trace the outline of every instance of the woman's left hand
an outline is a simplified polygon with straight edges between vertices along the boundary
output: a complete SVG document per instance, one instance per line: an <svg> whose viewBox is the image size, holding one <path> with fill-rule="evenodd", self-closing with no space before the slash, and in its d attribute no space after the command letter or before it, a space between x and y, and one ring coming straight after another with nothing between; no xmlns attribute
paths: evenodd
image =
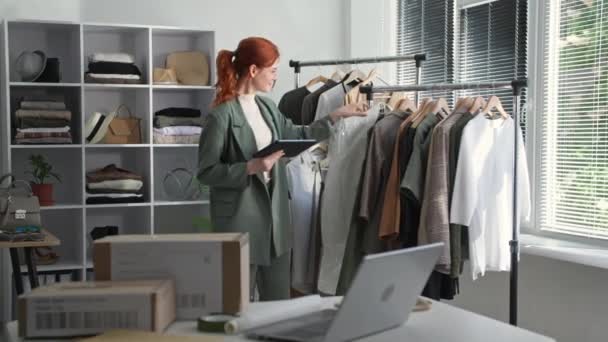
<svg viewBox="0 0 608 342"><path fill-rule="evenodd" d="M363 103L364 104L349 104L341 107L336 110L329 115L334 123L339 119L354 116L367 116L368 105Z"/></svg>

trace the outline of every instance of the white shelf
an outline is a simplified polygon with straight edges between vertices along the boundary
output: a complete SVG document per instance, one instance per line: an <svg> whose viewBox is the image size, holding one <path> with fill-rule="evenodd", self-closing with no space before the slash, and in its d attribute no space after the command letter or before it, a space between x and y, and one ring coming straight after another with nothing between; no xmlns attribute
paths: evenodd
<svg viewBox="0 0 608 342"><path fill-rule="evenodd" d="M31 144L23 145L13 144L12 143L11 148L16 149L70 149L81 148L83 144Z"/></svg>
<svg viewBox="0 0 608 342"><path fill-rule="evenodd" d="M148 147L151 145L149 144L86 144L85 147L88 148L143 148Z"/></svg>
<svg viewBox="0 0 608 342"><path fill-rule="evenodd" d="M188 147L190 148L197 147L195 148L199 147L199 144L154 144L152 145L156 148L173 148Z"/></svg>
<svg viewBox="0 0 608 342"><path fill-rule="evenodd" d="M215 86L206 86L186 85L152 85L153 89L158 90L215 90Z"/></svg>
<svg viewBox="0 0 608 342"><path fill-rule="evenodd" d="M84 206L88 209L93 209L114 208L135 207L148 207L152 204L149 202L146 202L142 203L128 203L106 204L87 204Z"/></svg>
<svg viewBox="0 0 608 342"><path fill-rule="evenodd" d="M207 205L211 202L208 200L196 200L194 201L155 201L154 204L156 206L177 206L196 205Z"/></svg>
<svg viewBox="0 0 608 342"><path fill-rule="evenodd" d="M79 83L49 83L27 82L10 82L10 86L21 87L79 87L82 85Z"/></svg>
<svg viewBox="0 0 608 342"><path fill-rule="evenodd" d="M195 218L209 216L209 200L172 201L165 197L161 186L165 167L196 167L196 144L152 144L154 111L169 107L188 107L200 109L203 115L207 113L215 93L215 31L154 26L23 20L11 20L4 23L0 44L3 63L0 67L0 83L5 85L0 101L1 110L0 127L3 137L10 140L13 129L11 123L20 98L24 96L54 97L62 95L72 114L71 130L75 144L52 144L18 145L7 139L4 145L0 144L0 153L8 163L0 166L26 180L30 166L28 158L33 153L43 154L61 177L54 190L55 205L40 208L43 224L61 240L61 245L53 249L60 257L55 265L38 265L38 271L69 270L82 271L93 266L91 241L89 233L94 227L110 225L118 226L121 234L150 234L154 232L196 232ZM141 175L144 180L144 203L86 204L86 173L112 163ZM108 113L116 109L121 104L127 105L135 116L141 120L142 144L86 144L85 124L95 112ZM172 85L152 84L152 69L165 65L166 58L173 51L201 50L209 59L209 86ZM90 53L111 51L132 54L142 74L141 84L89 83L84 80ZM62 83L23 82L11 63L22 51L42 49L50 56L60 58ZM86 279L86 272L78 272L80 281ZM2 281L11 280L0 274Z"/></svg>
<svg viewBox="0 0 608 342"><path fill-rule="evenodd" d="M54 204L56 205L48 206L40 206L40 210L44 211L47 210L63 210L78 209L82 209L83 207L82 205L78 204Z"/></svg>
<svg viewBox="0 0 608 342"><path fill-rule="evenodd" d="M62 271L79 270L83 268L83 264L72 262L64 262L58 261L57 263L49 265L37 265L35 269L39 272L50 271ZM27 273L27 265L21 265L21 273ZM61 255L59 259L61 261Z"/></svg>
<svg viewBox="0 0 608 342"><path fill-rule="evenodd" d="M148 84L126 84L94 83L84 83L85 90L86 89L110 89L125 88L146 89L150 87L150 85Z"/></svg>

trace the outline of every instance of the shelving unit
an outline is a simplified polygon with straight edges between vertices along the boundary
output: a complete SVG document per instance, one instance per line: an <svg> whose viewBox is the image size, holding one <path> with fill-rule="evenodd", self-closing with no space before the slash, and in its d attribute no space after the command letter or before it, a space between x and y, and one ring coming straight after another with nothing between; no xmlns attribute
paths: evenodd
<svg viewBox="0 0 608 342"><path fill-rule="evenodd" d="M185 167L196 173L197 144L154 144L152 137L154 111L171 106L200 108L204 116L208 113L215 90L213 86L152 85L153 67L163 67L167 54L176 51L200 50L207 55L210 68L210 85L215 84L215 33L211 31L136 25L32 21L5 21L2 26L1 65L2 86L1 131L4 138L0 144L0 151L4 170L14 173L17 178L30 180L25 173L29 168L28 156L42 153L62 177L62 182L55 185L55 205L41 208L43 225L61 240L61 245L53 250L61 257L56 264L40 266L40 270L78 271L80 281L87 278L87 269L91 268L91 240L89 233L96 226L116 225L122 234L181 233L198 231L194 223L195 217L208 216L208 200L203 196L196 198L171 198L162 185L166 172L176 167ZM12 139L15 133L13 124L19 98L25 95L45 95L62 94L72 115L73 145L16 145ZM144 179L144 203L86 205L86 172L111 163L140 174ZM142 144L111 145L86 143L84 133L86 120L95 112L107 113L115 110L120 104L126 104L135 116L141 119ZM95 52L125 52L133 54L142 74L143 84L108 84L86 83L84 77L88 64L88 56ZM25 50L43 50L48 57L59 57L62 76L61 83L38 83L22 82L14 69L15 59ZM10 296L11 284L2 284L6 290L1 294Z"/></svg>

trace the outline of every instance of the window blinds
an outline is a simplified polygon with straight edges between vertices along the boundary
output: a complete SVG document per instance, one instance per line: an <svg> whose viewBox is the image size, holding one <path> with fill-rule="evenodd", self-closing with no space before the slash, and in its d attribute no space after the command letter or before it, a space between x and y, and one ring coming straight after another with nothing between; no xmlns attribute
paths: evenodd
<svg viewBox="0 0 608 342"><path fill-rule="evenodd" d="M547 0L545 31L544 108L541 119L540 176L540 229L598 238L608 238L608 0Z"/></svg>
<svg viewBox="0 0 608 342"><path fill-rule="evenodd" d="M422 84L439 83L453 83L453 54L454 42L453 38L454 28L454 1L450 0L397 0L397 50L398 54L407 55L419 53L427 53L427 59L422 66ZM402 85L415 84L416 72L415 63L409 62L402 62L397 65L397 82ZM423 97L429 94L422 94Z"/></svg>
<svg viewBox="0 0 608 342"><path fill-rule="evenodd" d="M460 15L459 55L458 82L492 82L509 81L527 76L527 0L499 0L462 9ZM457 95L485 95L498 95L507 113L512 113L513 108L512 91L507 89L504 90L470 90L461 92ZM525 109L526 97L526 90L524 90L521 97L522 107L520 111L520 123L524 132L526 117Z"/></svg>

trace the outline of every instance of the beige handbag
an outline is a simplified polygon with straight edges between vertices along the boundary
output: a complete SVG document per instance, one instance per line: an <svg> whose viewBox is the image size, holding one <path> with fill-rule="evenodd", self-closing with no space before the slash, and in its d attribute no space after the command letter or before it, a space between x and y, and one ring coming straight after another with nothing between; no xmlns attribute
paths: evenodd
<svg viewBox="0 0 608 342"><path fill-rule="evenodd" d="M166 61L166 68L174 69L179 83L185 85L199 85L204 86L209 84L209 66L207 57L203 52L197 51L183 51L181 52L173 52L168 55Z"/></svg>
<svg viewBox="0 0 608 342"><path fill-rule="evenodd" d="M110 123L106 134L103 139L103 143L108 144L138 144L142 143L141 130L141 119L134 116L129 108L123 104L118 107L116 111L116 115ZM120 117L121 108L128 112L128 117Z"/></svg>

